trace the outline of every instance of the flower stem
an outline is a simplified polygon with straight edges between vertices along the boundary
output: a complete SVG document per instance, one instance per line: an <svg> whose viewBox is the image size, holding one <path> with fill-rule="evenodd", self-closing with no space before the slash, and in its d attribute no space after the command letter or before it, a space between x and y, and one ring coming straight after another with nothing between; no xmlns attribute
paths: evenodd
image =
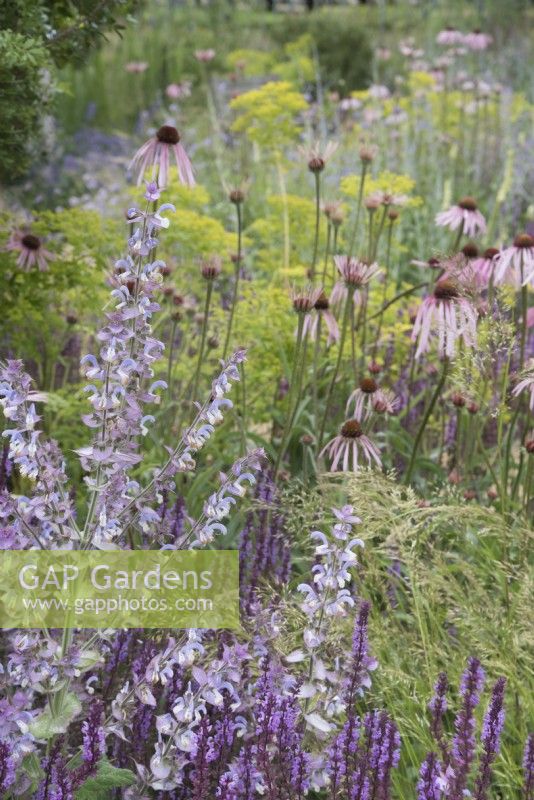
<svg viewBox="0 0 534 800"><path fill-rule="evenodd" d="M352 256L354 249L359 225L362 203L364 187L367 170L367 162L363 162L362 166L362 170L360 178L359 190L354 225L351 234L349 252L349 256Z"/></svg>
<svg viewBox="0 0 534 800"><path fill-rule="evenodd" d="M338 375L343 353L344 346L350 314L350 306L353 302L352 294L349 288L347 294L342 323L341 334L339 344L338 356L325 401L325 408L318 439L318 449L321 450L331 399L335 383Z"/></svg>
<svg viewBox="0 0 534 800"><path fill-rule="evenodd" d="M233 292L229 319L223 354L223 359L226 359L230 341L236 305L238 300L238 291L241 267L242 245L242 223L241 204L236 202L237 222L237 254L235 272Z"/></svg>
<svg viewBox="0 0 534 800"><path fill-rule="evenodd" d="M310 273L310 279L313 283L315 276L315 271L317 258L320 223L320 172L314 172L315 182L315 224L314 245Z"/></svg>
<svg viewBox="0 0 534 800"><path fill-rule="evenodd" d="M201 339L195 375L191 397L194 402L197 396L198 386L203 359L206 338L208 326L209 312L210 305L213 286L213 283L210 279L207 284L206 297L204 311L204 316L202 324Z"/></svg>
<svg viewBox="0 0 534 800"><path fill-rule="evenodd" d="M449 359L445 356L443 363L443 367L441 376L424 416L415 438L410 460L404 481L407 485L411 479L416 458L420 443L426 427L445 382L449 366Z"/></svg>
<svg viewBox="0 0 534 800"><path fill-rule="evenodd" d="M284 453L286 440L290 430L291 425L293 401L293 397L295 393L295 386L297 382L299 359L301 347L304 322L304 314L299 313L298 316L296 344L289 389L288 406L288 410L285 424L282 435L274 472L274 481L277 478Z"/></svg>

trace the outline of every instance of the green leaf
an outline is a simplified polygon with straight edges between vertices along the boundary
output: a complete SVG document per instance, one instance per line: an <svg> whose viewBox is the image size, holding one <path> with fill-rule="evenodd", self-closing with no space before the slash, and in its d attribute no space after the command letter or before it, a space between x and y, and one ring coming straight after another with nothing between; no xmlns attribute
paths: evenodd
<svg viewBox="0 0 534 800"><path fill-rule="evenodd" d="M38 739L42 739L47 740L58 734L66 732L67 728L73 720L80 712L82 707L77 697L71 693L67 693L59 701L54 697L54 701L58 703L58 707L52 712L49 705L43 712L29 727L30 733Z"/></svg>
<svg viewBox="0 0 534 800"><path fill-rule="evenodd" d="M86 780L79 789L75 792L75 800L108 800L110 790L120 787L126 787L132 785L136 779L134 773L127 769L121 769L113 767L108 761L104 760L99 763L96 775Z"/></svg>

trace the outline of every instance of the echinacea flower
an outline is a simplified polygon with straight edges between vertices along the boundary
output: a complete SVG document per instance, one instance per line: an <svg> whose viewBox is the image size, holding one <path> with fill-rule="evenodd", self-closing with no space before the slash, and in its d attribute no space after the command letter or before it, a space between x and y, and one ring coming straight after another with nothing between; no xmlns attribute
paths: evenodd
<svg viewBox="0 0 534 800"><path fill-rule="evenodd" d="M467 47L473 51L483 51L493 42L493 38L490 34L484 33L477 29L463 36L463 42Z"/></svg>
<svg viewBox="0 0 534 800"><path fill-rule="evenodd" d="M379 388L376 393L373 394L371 401L371 405L374 412L378 414L382 414L391 415L395 414L399 406L400 401L391 390L387 389Z"/></svg>
<svg viewBox="0 0 534 800"><path fill-rule="evenodd" d="M368 417L371 411L371 404L373 395L378 391L378 385L375 379L371 377L365 377L360 382L358 388L353 391L349 397L346 406L346 414L349 414L350 405L354 404L352 416L356 420L361 422L364 418Z"/></svg>
<svg viewBox="0 0 534 800"><path fill-rule="evenodd" d="M148 66L148 62L140 62L132 61L134 62L129 62L124 66L126 72L133 74L141 74L147 70Z"/></svg>
<svg viewBox="0 0 534 800"><path fill-rule="evenodd" d="M338 143L328 141L323 151L319 142L317 142L309 148L300 146L299 151L306 161L309 170L313 173L319 173L323 171L326 165L337 149Z"/></svg>
<svg viewBox="0 0 534 800"><path fill-rule="evenodd" d="M477 280L482 284L488 286L493 277L500 255L500 251L496 248L487 248L481 256L474 260L471 265L473 271L477 276Z"/></svg>
<svg viewBox="0 0 534 800"><path fill-rule="evenodd" d="M415 357L419 357L429 349L431 340L434 335L438 337L438 352L441 357L454 357L457 340L462 339L466 347L474 347L476 343L476 331L477 313L474 307L467 298L461 296L458 286L451 280L439 280L435 286L433 293L424 299L417 313L412 334L412 342L418 341Z"/></svg>
<svg viewBox="0 0 534 800"><path fill-rule="evenodd" d="M216 53L214 49L206 49L202 50L196 50L194 54L197 60L202 63L208 63L212 61L215 57Z"/></svg>
<svg viewBox="0 0 534 800"><path fill-rule="evenodd" d="M330 471L335 472L340 464L343 471L348 471L352 460L352 471L357 472L359 468L359 459L362 454L370 467L372 461L380 468L381 460L379 451L375 444L365 435L359 422L353 418L345 422L340 430L340 434L327 443L321 452L320 456L326 453L331 461Z"/></svg>
<svg viewBox="0 0 534 800"><path fill-rule="evenodd" d="M134 156L129 168L135 171L137 178L137 185L140 185L146 170L152 168L152 179L156 179L160 187L166 187L168 180L170 154L174 154L181 183L188 186L195 186L195 181L190 161L180 141L180 135L177 129L171 125L162 125L154 136L144 143Z"/></svg>
<svg viewBox="0 0 534 800"><path fill-rule="evenodd" d="M303 335L307 335L311 341L316 341L319 331L319 321L324 320L328 334L327 346L339 341L340 335L339 327L335 318L330 308L329 300L324 291L321 292L313 307L314 313L306 314L303 330Z"/></svg>
<svg viewBox="0 0 534 800"><path fill-rule="evenodd" d="M335 201L328 203L323 204L323 211L328 221L336 228L337 228L341 225L345 218L345 214L343 204L339 201Z"/></svg>
<svg viewBox="0 0 534 800"><path fill-rule="evenodd" d="M312 311L320 296L323 290L322 287L314 287L310 285L301 288L297 288L295 287L291 289L291 298L294 310L298 313L302 313L306 314Z"/></svg>
<svg viewBox="0 0 534 800"><path fill-rule="evenodd" d="M36 265L40 271L46 271L48 267L48 262L54 260L56 256L44 248L41 238L31 233L25 233L21 231L14 231L11 236L7 244L5 250L18 252L17 265L27 271Z"/></svg>
<svg viewBox="0 0 534 800"><path fill-rule="evenodd" d="M476 201L470 197L464 197L455 205L443 212L438 213L435 218L436 225L447 227L453 231L461 228L463 234L467 236L475 236L486 231L486 222L484 217L478 209Z"/></svg>
<svg viewBox="0 0 534 800"><path fill-rule="evenodd" d="M334 306L344 302L349 292L353 292L353 299L355 303L359 303L360 293L360 289L364 286L379 272L379 266L375 263L369 264L352 257L339 255L334 257L334 261L342 280L336 283L332 292L331 299Z"/></svg>
<svg viewBox="0 0 534 800"><path fill-rule="evenodd" d="M382 206L393 206L400 207L405 206L409 199L407 195L395 194L383 191L377 191L370 195L366 199L366 204L370 202Z"/></svg>
<svg viewBox="0 0 534 800"><path fill-rule="evenodd" d="M437 44L444 46L452 46L463 43L464 35L459 31L451 27L448 27L443 30L439 32L436 38Z"/></svg>
<svg viewBox="0 0 534 800"><path fill-rule="evenodd" d="M513 396L517 396L524 391L528 391L530 394L530 399L529 404L530 410L534 412L534 360L532 360L530 365L527 369L527 372L525 376L515 387L512 392Z"/></svg>
<svg viewBox="0 0 534 800"><path fill-rule="evenodd" d="M513 245L503 250L500 255L498 263L495 270L494 279L496 284L509 283L517 288L530 282L534 287L534 237L526 233L516 236Z"/></svg>
<svg viewBox="0 0 534 800"><path fill-rule="evenodd" d="M191 92L191 83L188 81L184 81L180 83L172 83L167 86L165 92L168 98L175 100L184 99L190 96Z"/></svg>

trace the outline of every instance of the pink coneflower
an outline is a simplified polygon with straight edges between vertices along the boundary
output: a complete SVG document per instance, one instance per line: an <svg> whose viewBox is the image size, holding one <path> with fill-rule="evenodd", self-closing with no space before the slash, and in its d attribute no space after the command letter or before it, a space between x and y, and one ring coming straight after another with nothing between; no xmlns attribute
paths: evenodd
<svg viewBox="0 0 534 800"><path fill-rule="evenodd" d="M165 90L166 95L171 99L177 100L186 98L190 96L191 92L191 84L189 81L185 81L181 83L172 83L167 86Z"/></svg>
<svg viewBox="0 0 534 800"><path fill-rule="evenodd" d="M306 161L309 170L314 173L318 173L323 171L327 163L335 152L339 144L329 141L322 150L320 143L318 141L310 147L299 147L299 151Z"/></svg>
<svg viewBox="0 0 534 800"><path fill-rule="evenodd" d="M294 310L298 313L302 313L307 314L313 310L323 291L322 287L314 287L310 285L302 288L293 287L291 290L291 298Z"/></svg>
<svg viewBox="0 0 534 800"><path fill-rule="evenodd" d="M48 262L55 260L55 255L44 248L42 241L39 237L31 233L25 233L21 231L14 231L11 235L5 249L9 251L18 252L17 265L27 271L36 265L40 271L46 271L48 267Z"/></svg>
<svg viewBox="0 0 534 800"><path fill-rule="evenodd" d="M534 412L534 361L531 361L525 376L515 387L512 392L513 396L517 396L524 391L528 391L530 394L529 406L531 411Z"/></svg>
<svg viewBox="0 0 534 800"><path fill-rule="evenodd" d="M208 63L212 61L215 57L216 53L214 49L206 49L202 50L196 50L194 54L197 60L202 63Z"/></svg>
<svg viewBox="0 0 534 800"><path fill-rule="evenodd" d="M345 218L345 214L344 207L341 201L332 201L323 205L323 212L330 223L336 228L341 225Z"/></svg>
<svg viewBox="0 0 534 800"><path fill-rule="evenodd" d="M476 202L472 197L464 197L458 203L447 210L436 215L435 219L436 225L447 227L451 230L456 230L461 227L464 234L468 236L476 236L478 232L483 234L486 230L486 222L484 217L478 209Z"/></svg>
<svg viewBox="0 0 534 800"><path fill-rule="evenodd" d="M403 207L407 203L409 199L407 195L395 194L383 191L377 191L372 194L367 196L365 200L366 206L370 203L377 206L392 206Z"/></svg>
<svg viewBox="0 0 534 800"><path fill-rule="evenodd" d="M395 414L400 404L400 401L391 390L379 388L376 393L372 396L372 400L371 402L373 411L378 414L382 414L391 415Z"/></svg>
<svg viewBox="0 0 534 800"><path fill-rule="evenodd" d="M148 62L137 62L129 62L125 65L125 69L128 73L135 74L140 74L144 72L148 67Z"/></svg>
<svg viewBox="0 0 534 800"><path fill-rule="evenodd" d="M461 296L457 285L449 280L439 280L436 285L433 294L424 299L417 313L412 334L412 341L419 341L415 356L417 358L429 349L431 339L435 334L438 338L438 352L441 357L453 357L455 353L456 341L461 338L467 347L474 347L476 343L476 329L477 313L474 307L466 298Z"/></svg>
<svg viewBox="0 0 534 800"><path fill-rule="evenodd" d="M319 320L325 321L327 331L328 333L327 346L339 341L340 335L339 327L335 318L330 309L329 299L322 290L313 307L315 313L306 314L303 330L303 335L307 335L311 341L316 341L319 328Z"/></svg>
<svg viewBox="0 0 534 800"><path fill-rule="evenodd" d="M497 265L500 255L500 251L496 248L487 248L480 257L475 259L472 263L473 272L475 272L479 281L486 286L488 286L491 280Z"/></svg>
<svg viewBox="0 0 534 800"><path fill-rule="evenodd" d="M373 84L368 88L368 93L371 98L381 100L389 98L390 94L389 90L386 86Z"/></svg>
<svg viewBox="0 0 534 800"><path fill-rule="evenodd" d="M353 391L349 397L346 406L346 413L349 417L349 410L351 405L353 405L353 411L351 416L358 421L361 421L369 416L372 408L372 399L379 389L378 385L375 379L371 377L365 377L360 382L358 388Z"/></svg>
<svg viewBox="0 0 534 800"><path fill-rule="evenodd" d="M195 186L195 181L190 161L180 141L180 134L174 126L168 125L163 125L158 130L156 134L152 137L137 151L132 160L129 169L133 168L137 175L137 185L140 185L146 170L152 167L152 179L157 178L159 186L166 187L168 178L170 154L174 154L177 166L180 181L187 186Z"/></svg>
<svg viewBox="0 0 534 800"><path fill-rule="evenodd" d="M463 38L463 43L470 49L474 51L483 51L493 42L493 38L490 34L484 33L477 29L467 34Z"/></svg>
<svg viewBox="0 0 534 800"><path fill-rule="evenodd" d="M417 266L434 270L441 270L443 267L442 261L437 257L431 257L426 261L413 259L410 263Z"/></svg>
<svg viewBox="0 0 534 800"><path fill-rule="evenodd" d="M477 269L477 263L480 261L478 248L472 243L467 243L458 254L447 260L444 264L444 271L439 280L447 280L451 281L461 289L463 294L473 294L480 293L488 287L489 279L486 271L481 271Z"/></svg>
<svg viewBox="0 0 534 800"><path fill-rule="evenodd" d="M501 284L505 282L512 284L517 288L530 282L534 287L534 237L524 232L516 237L512 246L505 249L501 252L495 271L495 284Z"/></svg>
<svg viewBox="0 0 534 800"><path fill-rule="evenodd" d="M369 467L373 461L379 467L381 467L381 460L379 451L375 444L363 433L360 423L352 418L344 423L338 436L334 437L323 449L319 456L323 456L326 452L331 462L330 471L335 472L340 464L342 471L348 471L352 460L352 471L357 472L359 468L359 461L360 455L364 456Z"/></svg>
<svg viewBox="0 0 534 800"><path fill-rule="evenodd" d="M439 32L436 38L437 44L444 46L452 46L463 43L464 39L464 35L459 31L451 27L448 27L443 30Z"/></svg>
<svg viewBox="0 0 534 800"><path fill-rule="evenodd" d="M376 263L368 264L355 258L347 256L338 255L334 257L334 261L342 280L337 282L332 292L331 299L332 304L337 305L345 301L348 294L352 291L354 303L358 304L360 297L360 289L364 286L379 272L379 268Z"/></svg>

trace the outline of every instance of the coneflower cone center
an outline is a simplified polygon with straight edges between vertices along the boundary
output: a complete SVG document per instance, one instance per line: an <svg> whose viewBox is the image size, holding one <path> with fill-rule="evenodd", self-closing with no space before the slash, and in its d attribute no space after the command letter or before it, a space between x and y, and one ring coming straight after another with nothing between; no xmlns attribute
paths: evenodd
<svg viewBox="0 0 534 800"><path fill-rule="evenodd" d="M514 241L514 246L518 248L530 248L534 247L534 237L533 237L526 233L524 233L517 236Z"/></svg>
<svg viewBox="0 0 534 800"><path fill-rule="evenodd" d="M468 243L462 248L462 252L465 257L469 259L477 257L479 253L478 249L476 245L472 243Z"/></svg>
<svg viewBox="0 0 534 800"><path fill-rule="evenodd" d="M376 392L378 388L376 381L373 378L367 377L362 379L360 383L360 387L361 391L367 394L372 394Z"/></svg>
<svg viewBox="0 0 534 800"><path fill-rule="evenodd" d="M457 286L451 281L446 280L442 280L437 283L434 289L434 295L435 299L448 300L456 298L460 295L459 294Z"/></svg>
<svg viewBox="0 0 534 800"><path fill-rule="evenodd" d="M315 303L314 308L317 310L327 310L329 307L329 299L323 291Z"/></svg>
<svg viewBox="0 0 534 800"><path fill-rule="evenodd" d="M477 204L475 200L471 197L468 196L463 198L458 202L458 206L464 210L475 211L477 210Z"/></svg>
<svg viewBox="0 0 534 800"><path fill-rule="evenodd" d="M22 245L26 248L30 250L38 250L41 244L40 239L36 236L32 234L27 234L22 237Z"/></svg>
<svg viewBox="0 0 534 800"><path fill-rule="evenodd" d="M489 248L485 250L483 255L485 259L491 259L498 255L500 251L496 248Z"/></svg>
<svg viewBox="0 0 534 800"><path fill-rule="evenodd" d="M180 140L180 136L178 130L173 126L167 125L163 125L158 129L156 136L159 142L170 145L176 145Z"/></svg>
<svg viewBox="0 0 534 800"><path fill-rule="evenodd" d="M348 420L343 424L341 431L341 436L345 438L358 438L363 434L361 426L359 422L355 420Z"/></svg>

